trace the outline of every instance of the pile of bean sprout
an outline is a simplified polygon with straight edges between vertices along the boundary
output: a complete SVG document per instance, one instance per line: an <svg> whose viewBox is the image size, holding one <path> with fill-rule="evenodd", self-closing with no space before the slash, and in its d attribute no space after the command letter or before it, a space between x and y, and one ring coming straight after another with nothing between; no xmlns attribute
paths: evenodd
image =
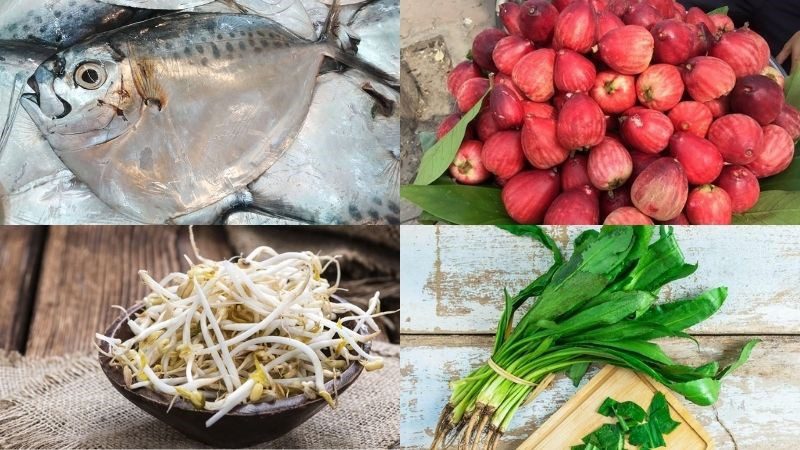
<svg viewBox="0 0 800 450"><path fill-rule="evenodd" d="M334 408L334 397L325 389L325 383L340 376L350 364L361 363L367 371L382 368L382 359L366 352L362 347L380 333L374 318L381 315L379 293L375 293L364 310L353 304L332 302L330 296L339 290L340 270L337 257L319 256L309 252L278 253L270 247L259 247L247 256L215 262L200 256L190 229L190 237L198 263L185 256L191 268L185 273L171 273L159 282L142 270L138 274L151 291L144 299L144 308L127 322L134 336L126 341L97 334L97 339L108 344L109 349L100 351L110 358L113 365L121 367L128 389L148 388L176 399L182 397L197 408L216 412L205 424L210 427L236 406L246 403L267 402L296 395L304 395L310 399L321 397ZM322 275L331 265L336 267L336 281L332 286ZM353 330L366 330L371 334L363 334Z"/></svg>

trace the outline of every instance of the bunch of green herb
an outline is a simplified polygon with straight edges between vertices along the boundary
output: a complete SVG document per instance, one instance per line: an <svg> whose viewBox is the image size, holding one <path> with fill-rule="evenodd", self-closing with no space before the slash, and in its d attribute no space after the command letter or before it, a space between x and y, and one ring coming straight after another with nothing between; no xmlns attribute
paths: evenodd
<svg viewBox="0 0 800 450"><path fill-rule="evenodd" d="M624 450L626 435L629 444L636 446L641 450L649 450L666 446L664 435L672 432L681 424L673 420L669 413L669 407L664 394L659 392L654 395L647 412L634 402L618 402L610 397L605 400L598 410L599 414L617 419L617 423L603 425L582 439L582 445L571 446L571 450Z"/></svg>
<svg viewBox="0 0 800 450"><path fill-rule="evenodd" d="M722 378L746 361L757 341L748 341L735 363L721 369L717 362L691 367L677 364L653 340L666 337L691 338L684 330L707 319L721 307L727 295L725 286L712 289L693 298L656 305L657 294L664 285L693 274L698 266L686 263L671 228L660 227L658 237L654 239L654 227L604 227L599 231L589 229L576 238L572 257L566 261L555 243L541 228L534 226L507 226L502 228L517 235L530 237L542 243L553 252L554 265L513 297L505 291L505 308L499 321L491 360L467 376L451 384L452 394L439 419L432 448L459 440L461 448L494 447L507 428L516 411L541 381L553 373L565 371L577 386L592 362L626 367L649 376L698 405L711 405L718 399ZM513 325L515 312L527 303L531 305L517 324Z"/></svg>

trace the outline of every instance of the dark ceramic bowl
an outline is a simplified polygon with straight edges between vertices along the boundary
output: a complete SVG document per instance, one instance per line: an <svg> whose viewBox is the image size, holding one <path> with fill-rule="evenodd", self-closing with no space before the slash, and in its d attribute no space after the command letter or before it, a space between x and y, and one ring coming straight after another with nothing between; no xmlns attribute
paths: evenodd
<svg viewBox="0 0 800 450"><path fill-rule="evenodd" d="M138 407L193 439L217 447L246 447L276 439L302 424L327 405L324 399L318 397L312 400L302 395L297 395L272 402L238 405L211 427L206 428L205 423L215 411L198 410L182 398L178 397L169 412L167 411L171 398L147 388L131 390L126 387L121 368L110 365L110 358L99 354L100 364L105 374L119 392ZM326 383L326 390L332 393L337 392L339 396L356 380L363 370L362 365L356 362L350 365L337 380ZM127 319L143 308L143 304L138 304L128 310L127 316L117 319L105 332L106 336L126 340L133 336L127 324ZM108 350L108 344L104 342L100 345L104 351ZM364 347L365 352L369 352L370 346L368 342ZM342 298L334 297L334 301L345 302Z"/></svg>

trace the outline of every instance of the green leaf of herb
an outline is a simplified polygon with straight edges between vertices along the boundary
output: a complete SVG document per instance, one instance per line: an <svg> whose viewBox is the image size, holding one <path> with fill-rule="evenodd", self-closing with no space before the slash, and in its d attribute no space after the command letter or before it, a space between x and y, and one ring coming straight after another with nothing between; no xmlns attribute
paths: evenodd
<svg viewBox="0 0 800 450"><path fill-rule="evenodd" d="M666 434L670 433L681 424L673 420L670 415L669 410L669 405L663 393L657 392L654 396L648 409L648 421L653 424L660 433Z"/></svg>
<svg viewBox="0 0 800 450"><path fill-rule="evenodd" d="M747 342L740 353L740 355L736 362L725 368L717 375L718 380L723 378L733 371L737 369L747 361L756 345L761 341L756 339L755 339Z"/></svg>
<svg viewBox="0 0 800 450"><path fill-rule="evenodd" d="M529 237L543 244L547 248L553 252L553 256L556 263L559 264L563 262L563 256L561 250L555 242L541 227L534 225L501 225L498 227L517 236L525 237Z"/></svg>
<svg viewBox="0 0 800 450"><path fill-rule="evenodd" d="M718 8L708 12L709 15L716 14L724 15L728 15L729 10L729 6L724 6L719 8Z"/></svg>
<svg viewBox="0 0 800 450"><path fill-rule="evenodd" d="M570 379L575 387L579 385L582 379L585 375L591 363L578 363L570 366L566 373L566 374Z"/></svg>
<svg viewBox="0 0 800 450"><path fill-rule="evenodd" d="M605 424L584 438L583 441L586 444L593 445L602 450L624 450L624 436L620 428L615 424Z"/></svg>
<svg viewBox="0 0 800 450"><path fill-rule="evenodd" d="M414 184L417 185L428 185L432 183L444 173L452 163L465 135L469 123L476 117L480 110L487 93L464 115L451 131L423 154ZM466 204L461 207L468 208L470 204Z"/></svg>
<svg viewBox="0 0 800 450"><path fill-rule="evenodd" d="M629 439L630 444L649 449L657 448L666 446L663 436L654 425L651 421L646 423L637 425L631 428Z"/></svg>

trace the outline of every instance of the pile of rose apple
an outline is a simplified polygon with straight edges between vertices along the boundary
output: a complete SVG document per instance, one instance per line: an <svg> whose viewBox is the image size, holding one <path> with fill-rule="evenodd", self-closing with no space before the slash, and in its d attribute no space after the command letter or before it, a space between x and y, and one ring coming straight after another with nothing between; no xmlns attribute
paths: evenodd
<svg viewBox="0 0 800 450"><path fill-rule="evenodd" d="M724 14L707 14L695 7L687 10L673 0L528 0L521 4L505 3L498 10L506 31L490 28L479 33L472 44L471 60L457 64L446 80L460 112L444 119L436 134L442 138L487 92L481 111L469 127L449 172L461 184L481 184L493 181L503 187L502 200L508 213L516 222L534 224L647 224L655 222L681 224L730 224L733 214L746 212L756 204L760 194L759 179L785 171L794 157L794 141L800 138L800 112L784 102L782 75L769 65L770 51L766 40L748 28L735 29L732 20Z"/></svg>

